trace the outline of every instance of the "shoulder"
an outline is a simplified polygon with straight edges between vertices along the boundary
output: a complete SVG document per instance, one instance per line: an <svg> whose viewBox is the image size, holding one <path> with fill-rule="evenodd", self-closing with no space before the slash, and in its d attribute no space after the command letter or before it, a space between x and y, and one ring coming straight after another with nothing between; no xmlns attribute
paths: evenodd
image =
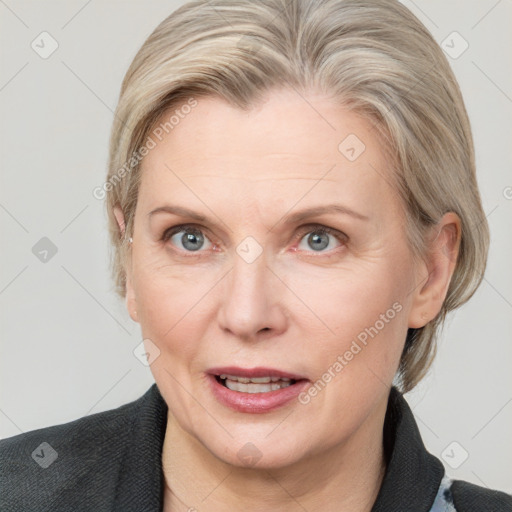
<svg viewBox="0 0 512 512"><path fill-rule="evenodd" d="M144 397L111 410L94 414L66 423L35 430L14 436L0 441L0 486L2 490L0 501L0 510L51 510L52 501L80 482L94 485L100 483L106 472L116 473L119 459L129 443L133 421ZM41 505L41 499L49 508L32 508L38 501Z"/></svg>
<svg viewBox="0 0 512 512"><path fill-rule="evenodd" d="M512 512L512 495L497 490L493 490L461 480L453 480L452 484L450 488L455 508L457 512L480 512L485 510L487 512Z"/></svg>
<svg viewBox="0 0 512 512"><path fill-rule="evenodd" d="M31 457L33 451L38 445L34 446L34 442L52 442L61 447L65 447L70 444L83 446L87 446L89 441L96 443L101 440L103 435L111 436L116 430L121 428L126 429L126 419L137 406L137 400L114 409L90 415L65 423L38 429L0 440L0 458L3 468L5 463L11 463L15 462L24 466L19 460L14 461L14 457L26 452Z"/></svg>

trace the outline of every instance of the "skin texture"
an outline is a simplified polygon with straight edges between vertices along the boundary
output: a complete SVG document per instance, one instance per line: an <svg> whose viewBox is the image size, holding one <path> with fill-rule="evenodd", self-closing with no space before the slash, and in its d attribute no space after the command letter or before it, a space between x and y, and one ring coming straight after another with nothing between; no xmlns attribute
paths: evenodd
<svg viewBox="0 0 512 512"><path fill-rule="evenodd" d="M132 253L127 264L127 307L132 319L141 325L142 334L161 350L150 369L170 409L162 459L166 481L165 510L287 510L336 510L369 511L376 498L385 469L382 446L382 430L390 386L398 366L408 327L422 327L440 311L454 267L460 236L460 221L454 213L447 213L431 235L430 251L422 261L414 258L408 246L401 202L393 188L387 156L370 124L328 98L312 92L304 99L291 89L272 90L263 102L246 113L215 97L200 98L196 107L145 157L133 231ZM274 411L258 414L236 412L219 403L210 392L204 373L214 366L271 367L303 376L315 383L359 335L396 304L401 308L307 405L296 400ZM366 221L341 213L318 215L289 225L286 216L304 208L337 203L366 216ZM188 222L204 236L195 252L183 244L183 231L162 240L165 230ZM367 147L352 163L337 147L350 134L355 134ZM167 205L181 205L209 217L203 222L165 212L148 215L152 210ZM250 235L263 251L251 264L237 254L237 246ZM244 462L237 454L248 443L254 444L260 457L256 464ZM339 231L339 236L319 233L322 249L310 241L317 224ZM122 211L115 210L122 233L124 225Z"/></svg>

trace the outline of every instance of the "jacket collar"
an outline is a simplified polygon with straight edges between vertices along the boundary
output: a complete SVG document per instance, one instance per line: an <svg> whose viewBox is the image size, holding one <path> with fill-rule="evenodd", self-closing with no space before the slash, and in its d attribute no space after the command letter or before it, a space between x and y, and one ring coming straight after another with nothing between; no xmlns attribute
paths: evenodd
<svg viewBox="0 0 512 512"><path fill-rule="evenodd" d="M372 512L381 512L397 510L401 511L412 510L416 512L427 512L431 509L444 473L444 467L440 461L426 450L424 445L412 411L403 396L396 387L392 387L389 395L383 435L387 466L386 472Z"/></svg>
<svg viewBox="0 0 512 512"><path fill-rule="evenodd" d="M426 451L411 409L402 394L393 386L390 391L384 426L384 448L387 461L387 469L372 512L387 512L391 510L428 512L434 501L444 473L444 467L438 459ZM167 406L156 385L155 383L138 401L139 405L131 429L131 442L123 460L115 495L115 510L132 511L161 511L163 507L163 497L164 481L161 462L161 458L167 419Z"/></svg>

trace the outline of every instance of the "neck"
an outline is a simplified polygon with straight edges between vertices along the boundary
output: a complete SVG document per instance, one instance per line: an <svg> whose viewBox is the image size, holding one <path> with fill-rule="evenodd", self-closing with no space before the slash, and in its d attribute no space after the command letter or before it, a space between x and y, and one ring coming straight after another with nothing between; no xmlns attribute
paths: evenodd
<svg viewBox="0 0 512 512"><path fill-rule="evenodd" d="M350 438L336 446L288 466L276 468L241 468L225 463L214 456L197 440L181 429L169 411L162 456L162 464L166 485L164 497L164 512L188 511L196 509L211 512L224 511L228 509L243 510L250 512L321 510L325 512L333 511L370 512L375 501L385 473L385 460L383 446L383 426L387 403L385 400L370 416Z"/></svg>

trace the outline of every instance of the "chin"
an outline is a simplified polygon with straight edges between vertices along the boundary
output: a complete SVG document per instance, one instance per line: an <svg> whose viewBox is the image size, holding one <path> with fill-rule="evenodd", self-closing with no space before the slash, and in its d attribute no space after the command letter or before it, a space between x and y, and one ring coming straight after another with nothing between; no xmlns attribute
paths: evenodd
<svg viewBox="0 0 512 512"><path fill-rule="evenodd" d="M249 440L244 443L239 442L240 449L233 451L231 447L226 449L228 449L228 453L218 455L214 453L215 456L227 464L240 468L268 470L272 470L284 468L298 462L302 459L302 454L297 452L297 446L283 447L281 443L280 447L275 443L265 442L267 443L254 443Z"/></svg>

